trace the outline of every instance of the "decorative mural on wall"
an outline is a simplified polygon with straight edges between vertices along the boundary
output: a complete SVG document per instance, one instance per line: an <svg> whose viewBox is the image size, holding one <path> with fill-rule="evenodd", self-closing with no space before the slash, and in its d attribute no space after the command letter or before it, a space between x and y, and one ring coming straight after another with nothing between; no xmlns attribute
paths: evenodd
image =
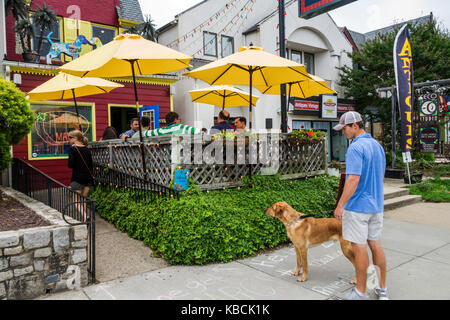
<svg viewBox="0 0 450 320"><path fill-rule="evenodd" d="M82 49L82 45L85 44L91 45L92 47L96 46L97 48L102 46L101 40L97 37L93 37L90 41L83 35L79 35L74 42L70 43L60 42L53 42L50 38L52 32L50 32L47 37L50 44L51 45L50 50L46 57L46 63L51 64L53 59L59 57L63 53L75 59L79 56Z"/></svg>
<svg viewBox="0 0 450 320"><path fill-rule="evenodd" d="M30 159L48 159L63 158L67 157L69 146L69 132L78 128L78 121L81 123L84 135L92 142L92 132L91 123L92 115L90 106L79 106L79 120L73 107L62 106L36 105L32 105L36 115L36 120L30 136Z"/></svg>

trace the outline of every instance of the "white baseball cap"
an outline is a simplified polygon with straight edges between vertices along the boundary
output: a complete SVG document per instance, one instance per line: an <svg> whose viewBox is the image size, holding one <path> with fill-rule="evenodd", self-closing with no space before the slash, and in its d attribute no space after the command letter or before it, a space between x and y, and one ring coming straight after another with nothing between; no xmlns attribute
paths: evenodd
<svg viewBox="0 0 450 320"><path fill-rule="evenodd" d="M333 129L337 131L342 130L345 125L356 123L362 121L362 117L360 113L354 111L350 111L345 113L340 117L339 124L333 127Z"/></svg>

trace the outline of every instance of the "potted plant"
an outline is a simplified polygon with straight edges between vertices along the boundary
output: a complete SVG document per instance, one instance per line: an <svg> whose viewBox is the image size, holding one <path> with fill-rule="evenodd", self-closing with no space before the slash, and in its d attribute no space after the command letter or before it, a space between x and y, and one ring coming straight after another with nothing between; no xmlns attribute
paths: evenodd
<svg viewBox="0 0 450 320"><path fill-rule="evenodd" d="M19 36L20 41L23 52L22 55L25 62L36 62L39 57L37 53L32 50L31 39L34 35L34 31L33 26L30 21L26 18L21 18L15 23L14 29Z"/></svg>
<svg viewBox="0 0 450 320"><path fill-rule="evenodd" d="M44 31L52 28L57 22L57 18L54 12L44 2L42 8L38 8L33 16L33 21L39 28L41 32L38 44L37 52L32 49L32 38L35 36L33 24L30 18L30 9L32 1L30 0L7 0L5 4L6 13L8 14L11 12L16 22L14 29L18 35L23 52L22 55L25 62L39 62L39 54L42 44Z"/></svg>
<svg viewBox="0 0 450 320"><path fill-rule="evenodd" d="M423 174L424 173L418 170L416 170L410 174L411 181L411 185L412 184L420 183L422 180ZM408 184L409 184L409 179L408 174L409 173L405 172L404 177L404 182Z"/></svg>
<svg viewBox="0 0 450 320"><path fill-rule="evenodd" d="M35 25L39 28L40 32L39 40L36 52L39 54L41 50L44 34L45 31L50 30L58 23L58 19L54 11L44 2L42 8L38 8L32 16L32 20Z"/></svg>
<svg viewBox="0 0 450 320"><path fill-rule="evenodd" d="M340 163L334 160L328 164L328 171L327 169L328 174L332 176L336 176L339 177L340 175Z"/></svg>
<svg viewBox="0 0 450 320"><path fill-rule="evenodd" d="M294 145L301 145L317 143L323 140L326 135L326 133L321 131L310 129L302 129L298 130L293 130L288 139L289 142Z"/></svg>

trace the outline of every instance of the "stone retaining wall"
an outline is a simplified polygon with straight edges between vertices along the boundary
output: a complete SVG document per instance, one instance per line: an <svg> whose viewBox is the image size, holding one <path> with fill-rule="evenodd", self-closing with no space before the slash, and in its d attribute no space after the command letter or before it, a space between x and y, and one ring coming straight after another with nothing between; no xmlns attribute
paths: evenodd
<svg viewBox="0 0 450 320"><path fill-rule="evenodd" d="M10 188L0 187L0 190L9 196L14 198L49 222L51 226L41 227L12 231L0 232L0 299L32 299L47 293L77 289L88 284L87 255L88 234L86 225L71 226L64 221L61 213Z"/></svg>

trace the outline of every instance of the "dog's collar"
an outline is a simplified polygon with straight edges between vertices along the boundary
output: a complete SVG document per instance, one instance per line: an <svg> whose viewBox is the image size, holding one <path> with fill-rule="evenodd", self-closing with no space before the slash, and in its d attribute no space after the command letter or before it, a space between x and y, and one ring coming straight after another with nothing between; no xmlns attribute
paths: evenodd
<svg viewBox="0 0 450 320"><path fill-rule="evenodd" d="M314 215L310 214L308 215L302 215L298 218L296 220L292 221L287 224L287 227L289 227L294 224L302 220L310 217L314 217Z"/></svg>

